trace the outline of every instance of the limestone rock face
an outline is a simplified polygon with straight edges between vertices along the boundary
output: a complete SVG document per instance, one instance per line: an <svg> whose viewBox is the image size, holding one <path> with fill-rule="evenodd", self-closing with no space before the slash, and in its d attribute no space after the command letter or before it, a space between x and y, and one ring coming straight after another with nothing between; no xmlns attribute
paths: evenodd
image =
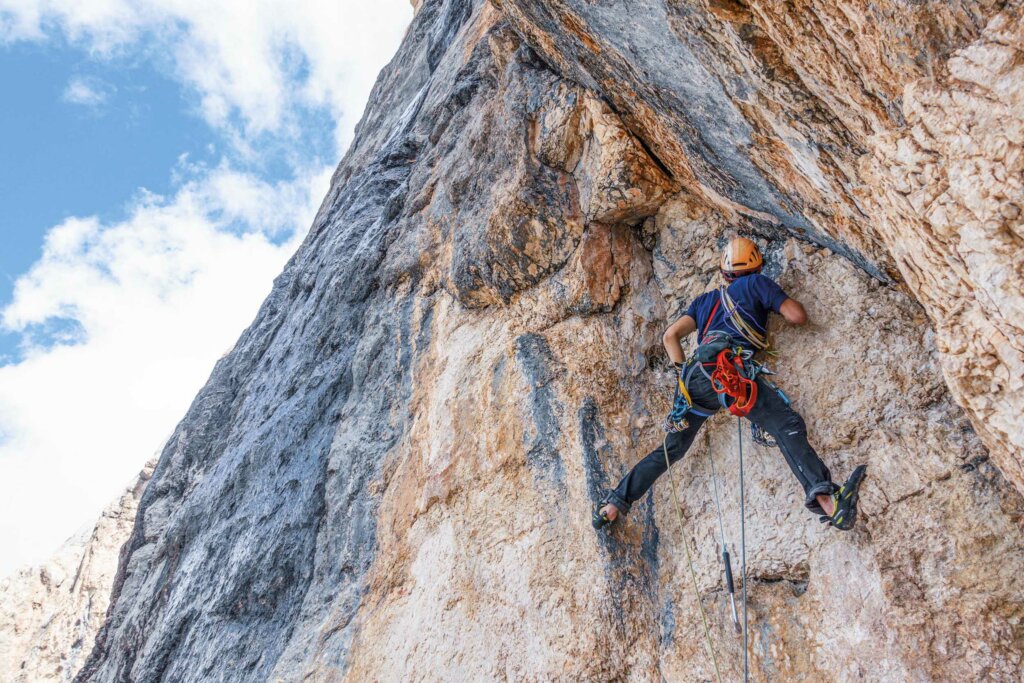
<svg viewBox="0 0 1024 683"><path fill-rule="evenodd" d="M924 308L938 333L943 368L954 398L963 406L1005 474L1024 492L1024 391L1024 301L1021 263L1024 189L1024 66L1019 59L1024 37L1021 2L866 3L859 0L792 2L725 0L706 4L652 0L594 3L584 0L499 0L509 18L537 50L562 73L600 93L680 183L735 222L779 226L844 255L880 279L900 281Z"/></svg>
<svg viewBox="0 0 1024 683"><path fill-rule="evenodd" d="M929 312L937 332L945 374L953 392L964 405L1006 475L1020 487L1024 481L1024 431L1021 417L1024 412L1024 266L1021 256L1024 239L1024 65L1020 57L1024 39L1024 24L1020 7L1008 7L989 22L978 39L951 56L941 77L914 82L907 87L903 103L906 127L876 136L872 154L863 158L864 176L879 191L871 195L878 233L897 262L909 286Z"/></svg>
<svg viewBox="0 0 1024 683"><path fill-rule="evenodd" d="M130 534L139 500L152 473L155 462L148 465L120 497L103 512L93 528L84 530L72 538L44 565L20 570L0 581L0 677L6 683L34 683L71 681L92 650L94 638L105 617L121 547Z"/></svg>
<svg viewBox="0 0 1024 683"><path fill-rule="evenodd" d="M390 681L713 681L696 602L707 609L723 678L738 680L742 658L723 587L711 472L717 471L730 549L739 558L739 439L744 450L751 680L1016 681L1024 661L1024 479L1021 475L1019 262L1008 258L1020 238L1020 42L1018 6L1010 3L711 2L552 0L423 0L401 49L384 71L307 240L285 269L253 324L216 368L166 447L143 499L119 569L109 615L78 681ZM859 463L869 467L857 530L845 534L822 527L802 506L802 493L778 450L752 445L747 425L721 414L711 420L689 454L609 534L591 530L591 506L636 460L660 445L674 380L661 345L662 331L693 297L716 284L717 249L735 231L752 236L766 253L766 271L809 310L811 325L771 325L778 382L806 418L813 443L840 482ZM693 553L697 587L690 586L685 548Z"/></svg>

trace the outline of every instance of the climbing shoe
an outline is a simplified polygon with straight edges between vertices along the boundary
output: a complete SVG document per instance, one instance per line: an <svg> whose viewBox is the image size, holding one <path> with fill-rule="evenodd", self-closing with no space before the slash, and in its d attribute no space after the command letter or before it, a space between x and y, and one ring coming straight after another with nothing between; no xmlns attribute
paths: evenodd
<svg viewBox="0 0 1024 683"><path fill-rule="evenodd" d="M777 446L777 442L774 437L773 437L760 426L758 424L751 422L751 435L754 442L762 446L771 448Z"/></svg>
<svg viewBox="0 0 1024 683"><path fill-rule="evenodd" d="M599 530L607 526L612 524L628 511L629 506L620 501L609 492L598 504L594 510L592 516L592 524L595 529ZM615 521L610 519L601 512L607 505L613 505L619 511Z"/></svg>
<svg viewBox="0 0 1024 683"><path fill-rule="evenodd" d="M594 511L592 517L592 524L595 529L599 530L613 523L601 510L608 504L602 502Z"/></svg>
<svg viewBox="0 0 1024 683"><path fill-rule="evenodd" d="M863 480L866 473L866 466L862 465L857 467L837 493L833 494L833 498L835 510L832 516L824 515L820 518L822 522L826 522L831 526L844 531L852 529L856 521L859 492L859 487Z"/></svg>

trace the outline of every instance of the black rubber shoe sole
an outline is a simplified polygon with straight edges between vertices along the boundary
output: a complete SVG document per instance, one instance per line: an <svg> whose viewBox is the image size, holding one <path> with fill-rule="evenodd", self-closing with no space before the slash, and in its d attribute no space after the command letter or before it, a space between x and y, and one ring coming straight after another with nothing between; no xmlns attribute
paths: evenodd
<svg viewBox="0 0 1024 683"><path fill-rule="evenodd" d="M593 512L592 519L592 524L595 529L599 530L608 525L612 524L614 522L608 519L605 515L601 514L600 509L602 508L599 508Z"/></svg>
<svg viewBox="0 0 1024 683"><path fill-rule="evenodd" d="M866 474L866 465L861 465L856 468L839 491L837 509L829 521L832 526L843 531L848 531L854 527L857 517L857 504L859 496L859 488Z"/></svg>

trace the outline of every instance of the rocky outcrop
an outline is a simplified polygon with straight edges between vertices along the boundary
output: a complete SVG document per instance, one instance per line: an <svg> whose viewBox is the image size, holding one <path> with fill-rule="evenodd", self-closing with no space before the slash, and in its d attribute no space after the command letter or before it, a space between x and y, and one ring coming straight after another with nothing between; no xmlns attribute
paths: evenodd
<svg viewBox="0 0 1024 683"><path fill-rule="evenodd" d="M928 311L936 329L946 378L955 396L964 405L1006 476L1024 489L1024 431L1021 419L1024 409L1024 272L1020 257L1024 239L1024 67L1024 23L1020 7L1008 7L989 22L979 38L952 56L940 76L907 85L902 107L907 124L896 131L880 134L872 141L873 153L862 160L866 178L879 191L871 195L878 233L900 267L908 285Z"/></svg>
<svg viewBox="0 0 1024 683"><path fill-rule="evenodd" d="M285 269L252 326L217 367L164 450L122 558L109 617L78 680L400 680L688 681L713 679L683 558L689 546L725 677L736 681L742 656L719 577L717 523L709 487L712 457L722 481L727 536L738 539L738 438L745 444L751 661L755 680L1016 680L1024 653L1024 521L1014 349L1020 349L1016 264L1000 262L1019 235L1010 195L1020 185L1017 5L624 1L423 0L403 45L384 73L306 241ZM695 295L714 285L716 249L735 230L754 236L765 250L768 272L809 309L811 326L773 329L780 383L807 419L813 442L839 479L860 462L870 466L858 529L847 535L825 529L802 508L800 492L778 451L757 446L725 415L714 418L686 460L672 470L685 526L678 526L667 478L610 534L593 533L590 506L639 457L658 445L672 385L660 341L665 324Z"/></svg>
<svg viewBox="0 0 1024 683"><path fill-rule="evenodd" d="M122 495L103 512L96 524L73 537L45 564L21 570L0 581L0 677L6 683L37 683L72 680L92 650L94 638L104 619L117 566L120 548L130 533L140 498L155 465L155 461L148 465Z"/></svg>
<svg viewBox="0 0 1024 683"><path fill-rule="evenodd" d="M1022 11L1019 2L867 3L858 1L793 3L731 0L694 4L644 0L595 4L581 0L499 0L510 19L552 65L607 98L628 126L687 189L731 218L777 225L848 257L878 278L903 282L937 329L944 371L955 399L964 407L1005 474L1024 492L1024 436L1019 417L1024 409L1024 314L1021 295L1024 275L1014 257L1022 247L1024 83Z"/></svg>

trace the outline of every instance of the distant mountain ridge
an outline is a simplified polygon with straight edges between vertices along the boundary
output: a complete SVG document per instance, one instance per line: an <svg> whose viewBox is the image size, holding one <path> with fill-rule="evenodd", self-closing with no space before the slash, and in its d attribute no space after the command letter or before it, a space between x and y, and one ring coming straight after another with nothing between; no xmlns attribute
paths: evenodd
<svg viewBox="0 0 1024 683"><path fill-rule="evenodd" d="M131 532L140 498L155 466L155 460L148 464L121 496L105 509L92 527L87 527L68 540L54 556L44 564L19 570L0 580L0 672L5 683L38 683L72 680L91 651L95 636L105 618L118 561L119 551Z"/></svg>

